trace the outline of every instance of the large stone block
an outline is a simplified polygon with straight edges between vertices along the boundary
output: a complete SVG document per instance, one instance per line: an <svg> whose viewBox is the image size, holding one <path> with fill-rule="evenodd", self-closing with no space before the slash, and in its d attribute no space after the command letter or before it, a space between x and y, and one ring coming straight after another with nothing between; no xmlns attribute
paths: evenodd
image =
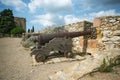
<svg viewBox="0 0 120 80"><path fill-rule="evenodd" d="M98 43L98 40L89 40L88 43L88 48L96 48Z"/></svg>
<svg viewBox="0 0 120 80"><path fill-rule="evenodd" d="M113 27L112 25L111 30L115 31L116 30L120 30L120 24L114 26Z"/></svg>
<svg viewBox="0 0 120 80"><path fill-rule="evenodd" d="M113 32L113 36L120 36L120 30L117 30Z"/></svg>
<svg viewBox="0 0 120 80"><path fill-rule="evenodd" d="M101 39L103 36L102 32L100 28L101 27L96 27L97 33L97 39Z"/></svg>
<svg viewBox="0 0 120 80"><path fill-rule="evenodd" d="M95 18L93 24L94 27L99 27L101 24L101 19L99 18Z"/></svg>
<svg viewBox="0 0 120 80"><path fill-rule="evenodd" d="M84 46L82 47L87 46L87 48L96 48L98 43L98 40L87 40L87 44L84 44L85 40L83 39L84 40L80 40L80 46Z"/></svg>
<svg viewBox="0 0 120 80"><path fill-rule="evenodd" d="M105 45L101 43L98 43L97 46L98 51L104 51L105 49Z"/></svg>

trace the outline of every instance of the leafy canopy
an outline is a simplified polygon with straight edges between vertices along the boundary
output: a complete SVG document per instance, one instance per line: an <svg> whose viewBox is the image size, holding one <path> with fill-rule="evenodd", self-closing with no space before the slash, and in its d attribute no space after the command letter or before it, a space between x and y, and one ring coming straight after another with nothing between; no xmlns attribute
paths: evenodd
<svg viewBox="0 0 120 80"><path fill-rule="evenodd" d="M13 10L8 9L4 9L4 10L0 12L0 33L10 33L11 30L15 27L14 18L12 11Z"/></svg>
<svg viewBox="0 0 120 80"><path fill-rule="evenodd" d="M17 35L15 34L21 34L25 32L25 30L21 28L17 27L11 30L11 34Z"/></svg>
<svg viewBox="0 0 120 80"><path fill-rule="evenodd" d="M34 32L34 26L32 26L31 32Z"/></svg>

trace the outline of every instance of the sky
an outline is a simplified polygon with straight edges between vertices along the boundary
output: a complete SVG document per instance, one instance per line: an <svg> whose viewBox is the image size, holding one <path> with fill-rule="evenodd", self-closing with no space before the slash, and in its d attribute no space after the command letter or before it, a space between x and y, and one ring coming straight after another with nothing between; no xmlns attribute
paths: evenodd
<svg viewBox="0 0 120 80"><path fill-rule="evenodd" d="M120 0L0 0L0 11L3 11L4 9L8 9L8 8L12 10L15 17L21 17L26 18L26 26L27 30L32 28L33 25L34 27L36 32L40 30L42 30L48 27L55 26L60 26L64 25L81 21L86 20L92 22L93 22L94 18L104 16L115 16L120 15Z"/></svg>

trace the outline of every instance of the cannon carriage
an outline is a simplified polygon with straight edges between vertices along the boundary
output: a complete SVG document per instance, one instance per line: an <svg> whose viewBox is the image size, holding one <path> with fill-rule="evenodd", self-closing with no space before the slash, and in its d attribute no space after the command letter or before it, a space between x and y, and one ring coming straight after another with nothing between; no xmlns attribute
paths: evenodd
<svg viewBox="0 0 120 80"><path fill-rule="evenodd" d="M31 53L31 57L33 55L35 56L35 60L38 62L42 62L41 61L43 62L47 60L52 57L57 57L64 56L68 58L70 58L74 57L72 53L72 38L78 37L81 36L85 36L85 37L90 39L94 39L98 36L95 35L97 35L96 30L95 28L91 28L89 29L84 31L74 32L65 32L50 34L42 34L44 33L37 34L39 33L35 34L29 34L29 36L32 35L36 37L32 38L32 40L35 44L36 42L36 48L33 49Z"/></svg>

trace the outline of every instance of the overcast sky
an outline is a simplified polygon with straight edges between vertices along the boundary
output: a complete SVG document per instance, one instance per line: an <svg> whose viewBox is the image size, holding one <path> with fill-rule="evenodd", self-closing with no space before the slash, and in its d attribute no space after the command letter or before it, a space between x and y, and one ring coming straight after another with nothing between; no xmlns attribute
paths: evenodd
<svg viewBox="0 0 120 80"><path fill-rule="evenodd" d="M32 27L33 26L35 27L35 31L41 30L47 27L52 26L56 26L63 25L71 23L74 23L80 21L87 20L92 22L95 17L106 16L120 15L120 0L0 0L0 11L1 11L8 8L12 10L13 10L13 12L14 16L18 17L22 17L26 18L27 22L26 23L27 29Z"/></svg>

